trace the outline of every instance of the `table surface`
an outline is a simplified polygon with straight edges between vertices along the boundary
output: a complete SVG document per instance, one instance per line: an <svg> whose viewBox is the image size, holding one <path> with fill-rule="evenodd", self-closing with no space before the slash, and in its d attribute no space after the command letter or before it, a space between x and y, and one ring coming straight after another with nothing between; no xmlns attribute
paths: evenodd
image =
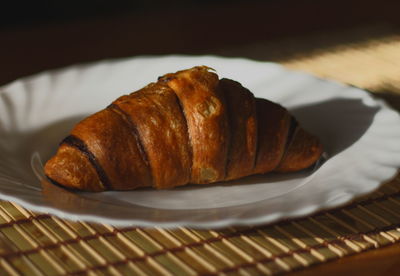
<svg viewBox="0 0 400 276"><path fill-rule="evenodd" d="M76 63L93 61L101 59L133 56L141 54L168 54L173 53L214 54L228 56L238 56L278 62L289 68L307 71L319 76L333 79L368 89L386 100L396 109L400 110L400 50L400 37L397 22L392 19L393 2L384 11L387 16L386 21L380 16L373 17L367 1L366 13L371 18L356 17L354 23L348 15L339 24L329 13L325 18L319 15L321 23L319 28L312 28L314 22L305 20L302 24L283 24L280 17L272 15L264 22L259 20L266 8L282 13L282 6L265 6L259 3L252 7L236 3L229 8L226 22L220 18L221 11L226 11L226 7L217 6L211 9L178 15L172 11L166 14L159 10L155 13L130 16L95 18L84 20L46 25L13 27L0 29L1 50L0 55L0 85L15 79L47 69L56 68ZM363 275L389 275L399 273L398 258L400 251L400 243L393 244L344 257L293 272L292 275L317 275L322 272L326 275L352 274L362 271ZM243 26L231 20L239 17L247 21ZM355 8L359 1L352 1L348 8ZM270 27L277 22L282 23L280 27ZM207 39L203 40L202 32L208 33ZM306 6L298 9L305 10L310 9L310 5ZM340 5L332 7L340 13ZM204 20L205 13L208 19Z"/></svg>

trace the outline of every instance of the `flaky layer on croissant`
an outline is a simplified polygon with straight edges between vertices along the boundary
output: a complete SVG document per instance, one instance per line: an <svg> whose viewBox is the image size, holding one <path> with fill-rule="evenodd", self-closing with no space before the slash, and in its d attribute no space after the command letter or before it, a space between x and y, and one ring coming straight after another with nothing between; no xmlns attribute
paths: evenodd
<svg viewBox="0 0 400 276"><path fill-rule="evenodd" d="M199 66L190 69L164 75L156 81L133 93L120 97L105 109L88 117L75 126L70 135L62 141L56 155L45 164L45 174L53 183L70 188L89 191L122 190L131 190L139 187L170 188L187 184L205 184L236 179L253 174L261 174L273 171L284 172L298 171L307 168L317 161L322 153L322 147L318 139L301 128L293 117L281 106L264 99L255 98L253 94L239 83L229 79L220 79L209 67Z"/></svg>

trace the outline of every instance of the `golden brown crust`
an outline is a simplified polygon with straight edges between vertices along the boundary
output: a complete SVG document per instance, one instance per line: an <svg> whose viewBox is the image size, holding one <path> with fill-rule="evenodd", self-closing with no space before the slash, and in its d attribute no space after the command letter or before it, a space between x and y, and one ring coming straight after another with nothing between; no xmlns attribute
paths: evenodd
<svg viewBox="0 0 400 276"><path fill-rule="evenodd" d="M76 189L92 191L101 191L106 190L101 182L95 169L86 155L76 148L65 144L62 144L59 148L56 155L47 162L45 166L45 174L52 182L72 189Z"/></svg>
<svg viewBox="0 0 400 276"><path fill-rule="evenodd" d="M174 74L168 74L159 79L159 81L166 84L173 89L178 97L183 109L186 118L192 151L192 169L190 183L205 184L224 180L229 137L226 109L222 92L218 88L219 79L215 73L209 72L207 67L196 67L191 69L178 72Z"/></svg>
<svg viewBox="0 0 400 276"><path fill-rule="evenodd" d="M157 83L153 83L135 93L118 99L113 103L130 118L136 127L151 168L155 188L170 188L176 186L187 184L190 179L191 157L191 153L185 119L181 110L175 93L168 87L162 84Z"/></svg>
<svg viewBox="0 0 400 276"><path fill-rule="evenodd" d="M75 126L71 133L73 136L78 138L86 144L87 150L93 154L109 181L110 189L117 190L125 190L139 187L152 185L152 180L149 167L144 161L138 148L138 143L130 127L128 122L124 121L123 117L112 109L108 108L88 117Z"/></svg>
<svg viewBox="0 0 400 276"><path fill-rule="evenodd" d="M240 178L247 175L275 171L282 172L297 171L308 167L317 161L322 153L322 147L317 138L309 134L301 128L284 108L279 105L263 99L255 99L252 93L235 81L225 79L219 80L217 75L204 65L162 76L157 83L152 83L138 91L117 99L108 108L97 113L80 122L63 142L55 156L45 164L45 173L52 181L66 187L90 191L119 190L127 190L145 186L151 186L158 189L170 188L190 183L203 184Z"/></svg>
<svg viewBox="0 0 400 276"><path fill-rule="evenodd" d="M228 79L221 79L220 84L221 88L224 92L228 112L229 126L231 136L228 154L227 168L225 180L235 179L249 175L253 173L257 147L257 118L255 102L253 94L239 83Z"/></svg>

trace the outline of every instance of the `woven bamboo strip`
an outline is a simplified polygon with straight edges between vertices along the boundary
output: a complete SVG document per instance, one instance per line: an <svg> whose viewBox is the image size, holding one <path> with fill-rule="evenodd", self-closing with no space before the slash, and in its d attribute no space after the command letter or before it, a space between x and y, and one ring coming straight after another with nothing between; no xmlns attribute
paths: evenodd
<svg viewBox="0 0 400 276"><path fill-rule="evenodd" d="M150 242L151 246L147 242L142 244L148 252L157 253L161 250L170 251L172 255L177 253L173 248L178 248L184 244L176 237L180 231L187 234L196 243L186 248L194 248L207 245L206 250L223 260L226 264L217 270L229 273L236 271L244 275L253 274L261 271L266 274L276 272L269 269L269 264L275 262L290 270L300 266L304 266L313 263L309 256L313 256L317 262L325 261L326 255L319 253L318 249L330 246L329 253L338 255L343 254L343 244L354 243L354 239L349 240L346 236L352 235L362 235L365 242L373 246L377 244L376 235L369 233L363 234L359 231L377 231L377 226L388 227L394 224L398 215L391 216L389 220L380 214L384 209L377 209L383 201L374 201L364 205L360 205L339 212L325 213L325 219L321 219L326 223L326 218L331 218L330 226L335 221L348 231L339 230L343 235L333 234L342 239L342 243L329 244L329 240L320 238L302 225L304 220L299 220L289 223L282 223L278 225L256 229L246 229L242 231L201 231L189 229L180 229L175 234L173 230L157 229L153 230L129 229L122 231L118 230L114 232L107 231L100 235L96 231L92 226L81 222L88 230L86 234L87 240L96 240L101 243L109 250L119 257L100 267L91 265L90 271L96 271L105 268L117 275L121 272L117 268L124 255L119 250L118 246L111 244L108 238L120 236L126 240L124 233L133 231L137 232L136 241L139 237ZM24 211L19 206L11 210L9 205L6 209L11 211L1 213L4 221L11 221L11 215L22 219L30 216L28 212L21 216ZM270 259L259 259L255 263L255 257L244 248L238 246L238 240L244 241L254 251L261 252ZM387 231L378 231L377 234L390 242L397 240L400 236L399 232L392 229ZM50 218L46 217L40 219L34 219L14 226L21 228L19 232L27 232L24 225L30 223L34 225L41 225L41 220ZM59 228L70 235L72 243L77 236L66 224ZM261 241L255 242L246 235L256 231ZM244 267L240 267L241 263L237 260L231 261L232 256L240 257ZM30 234L26 233L21 236L29 242ZM186 275L195 274L187 266ZM179 263L180 258L176 256L173 260L181 265L186 263ZM143 272L138 274L147 275L136 266L136 272ZM47 229L42 226L46 233L55 239ZM252 264L258 270L250 270ZM305 239L304 234L314 238ZM181 236L180 240L189 241ZM58 233L58 237L66 235ZM359 218L362 211L363 219ZM262 263L265 267L257 266ZM319 221L315 225L322 225ZM265 246L270 249L265 251ZM316 218L310 218L312 222ZM387 201L391 202L388 196ZM194 256L201 255L195 253ZM135 271L132 267L130 271ZM202 240L203 245L199 244ZM370 217L365 219L366 215ZM295 229L299 230L297 234ZM56 217L53 221L57 221Z"/></svg>
<svg viewBox="0 0 400 276"><path fill-rule="evenodd" d="M19 250L28 250L32 249L32 245L24 237L24 233L17 225L13 225L13 226L6 228L1 229L3 234L5 235L7 239L11 241ZM10 259L11 263L17 264L22 262L21 269L28 269L32 271L32 274L39 275L44 275L43 273L34 261L27 257L23 255L22 256L18 256L19 258ZM2 207L0 210L0 214L6 221L10 221L11 217L6 213ZM19 251L14 251L17 252Z"/></svg>
<svg viewBox="0 0 400 276"><path fill-rule="evenodd" d="M0 259L0 263L2 268L3 268L4 274L8 273L6 274L10 275L15 276L19 275L18 271L13 268L5 259Z"/></svg>

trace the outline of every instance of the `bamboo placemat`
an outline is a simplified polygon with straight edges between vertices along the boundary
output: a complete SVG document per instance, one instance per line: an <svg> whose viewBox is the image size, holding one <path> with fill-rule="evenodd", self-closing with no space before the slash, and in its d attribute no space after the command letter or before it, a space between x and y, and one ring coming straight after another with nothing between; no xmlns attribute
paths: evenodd
<svg viewBox="0 0 400 276"><path fill-rule="evenodd" d="M370 195L359 199L344 207L316 214L312 216L259 227L230 228L221 230L198 230L185 228L173 229L117 228L109 225L69 221L45 214L34 213L11 202L0 201L0 275L57 275L68 274L119 275L261 275L276 274L291 271L400 241L400 176ZM290 68L309 71L319 76L334 79L378 92L394 106L399 108L400 76L400 36L392 34L372 39L364 39L338 45L331 45L291 59L279 57L275 59ZM263 56L268 49L283 47L282 43L287 46L324 41L317 36L300 41L284 41L254 45L250 53L259 54L258 59L273 59L273 56ZM370 38L375 29L363 33ZM232 49L230 53L240 53L244 49ZM344 35L340 33L338 39Z"/></svg>

